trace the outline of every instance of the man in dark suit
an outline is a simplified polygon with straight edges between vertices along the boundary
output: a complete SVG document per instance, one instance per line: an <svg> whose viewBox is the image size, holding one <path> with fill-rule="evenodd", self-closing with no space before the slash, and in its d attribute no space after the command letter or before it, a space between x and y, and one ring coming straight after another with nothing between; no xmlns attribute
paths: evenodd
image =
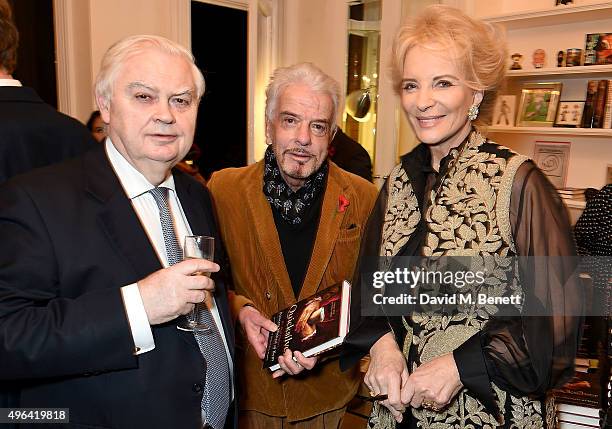
<svg viewBox="0 0 612 429"><path fill-rule="evenodd" d="M12 77L16 64L16 55L18 44L18 32L13 22L11 10L6 0L0 0L0 183L17 174L64 160L82 153L92 147L95 142L91 135L81 123L74 119L58 112L51 106L45 103L32 88L23 87L20 82Z"/></svg>
<svg viewBox="0 0 612 429"><path fill-rule="evenodd" d="M199 101L204 90L204 80L188 51L163 37L133 36L114 44L104 56L96 83L96 99L110 136L105 143L77 158L10 179L0 190L0 378L19 385L18 407L69 407L70 424L80 427L115 428L223 428L233 399L233 334L223 281L216 275L210 278L193 274L219 271L219 265L199 258L182 261L179 244L187 234L217 236L208 191L187 175L171 169L185 156L192 144ZM198 316L212 328L208 333L177 331L183 317L198 304Z"/></svg>
<svg viewBox="0 0 612 429"><path fill-rule="evenodd" d="M372 164L369 154L363 146L343 132L341 128L337 128L337 132L331 142L328 150L329 154L329 158L341 168L362 177L372 183Z"/></svg>

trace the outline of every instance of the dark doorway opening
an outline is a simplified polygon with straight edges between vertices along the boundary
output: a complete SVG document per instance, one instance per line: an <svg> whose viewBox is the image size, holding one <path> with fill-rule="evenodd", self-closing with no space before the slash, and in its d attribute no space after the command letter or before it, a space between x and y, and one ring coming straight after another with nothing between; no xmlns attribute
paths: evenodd
<svg viewBox="0 0 612 429"><path fill-rule="evenodd" d="M201 156L197 162L203 176L208 178L212 172L223 168L245 166L247 158L247 11L208 4L192 0L191 5L192 39L192 49L197 64L202 71L206 81L206 90L199 108L195 141L202 151Z"/></svg>
<svg viewBox="0 0 612 429"><path fill-rule="evenodd" d="M19 33L19 45L17 53L17 67L13 74L14 78L20 80L23 85L33 88L45 102L57 108L57 89L55 60L56 56L55 47L55 37L53 17L53 0L8 0L13 10L13 17Z"/></svg>

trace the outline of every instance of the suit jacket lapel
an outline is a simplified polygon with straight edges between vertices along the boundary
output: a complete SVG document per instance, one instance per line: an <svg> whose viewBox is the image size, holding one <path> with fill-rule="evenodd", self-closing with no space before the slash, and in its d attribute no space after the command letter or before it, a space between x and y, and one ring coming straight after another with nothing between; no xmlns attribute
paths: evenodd
<svg viewBox="0 0 612 429"><path fill-rule="evenodd" d="M306 298L316 293L327 267L333 251L345 213L338 210L339 198L343 190L343 186L339 183L335 168L337 168L330 163L328 180L322 205L320 221L309 265L300 294L299 300Z"/></svg>
<svg viewBox="0 0 612 429"><path fill-rule="evenodd" d="M285 302L288 305L295 302L295 297L285 263L279 238L276 228L271 207L263 192L263 161L260 161L257 172L257 180L253 180L249 185L247 189L246 196L247 203L252 219L252 223L255 227L254 230L266 261L279 287Z"/></svg>
<svg viewBox="0 0 612 429"><path fill-rule="evenodd" d="M112 168L102 145L87 153L84 158L84 163L86 179L86 191L100 201L102 205L98 215L100 225L106 233L111 243L124 258L132 269L136 280L143 278L154 271L159 270L162 266L144 229Z"/></svg>

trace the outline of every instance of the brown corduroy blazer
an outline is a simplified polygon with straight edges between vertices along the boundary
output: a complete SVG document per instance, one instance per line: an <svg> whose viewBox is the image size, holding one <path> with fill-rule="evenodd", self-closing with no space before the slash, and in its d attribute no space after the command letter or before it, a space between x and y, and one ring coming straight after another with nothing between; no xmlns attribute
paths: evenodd
<svg viewBox="0 0 612 429"><path fill-rule="evenodd" d="M217 214L219 227L230 261L235 292L230 303L234 318L245 303L250 303L267 317L296 302L284 260L270 205L263 194L263 161L247 167L225 169L214 174L208 185ZM269 370L265 369L243 333L237 332L236 362L240 400L240 409L257 411L272 416L286 416L291 421L301 420L343 407L353 398L360 382L357 368L344 373L340 371L337 358L320 361L314 369L293 377L272 378ZM377 195L376 187L362 178L347 172L330 162L329 174L322 206L321 216L309 267L298 300L305 298L333 284L352 277L359 250L361 234ZM342 195L350 204L342 210L339 203Z"/></svg>

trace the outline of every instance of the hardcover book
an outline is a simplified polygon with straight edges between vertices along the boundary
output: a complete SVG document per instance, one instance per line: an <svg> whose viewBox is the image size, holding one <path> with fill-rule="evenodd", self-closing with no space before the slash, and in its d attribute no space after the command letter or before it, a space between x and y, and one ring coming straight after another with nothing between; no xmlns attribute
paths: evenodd
<svg viewBox="0 0 612 429"><path fill-rule="evenodd" d="M604 113L604 117L602 127L608 129L612 128L612 80L608 80L606 97Z"/></svg>
<svg viewBox="0 0 612 429"><path fill-rule="evenodd" d="M564 422L584 425L596 428L600 428L601 418L597 417L586 416L578 414L574 414L563 412L558 412L558 419L560 422Z"/></svg>
<svg viewBox="0 0 612 429"><path fill-rule="evenodd" d="M599 409L587 407L583 407L569 404L561 403L557 403L557 410L559 414L563 413L577 415L585 416L597 419L599 419L600 415Z"/></svg>
<svg viewBox="0 0 612 429"><path fill-rule="evenodd" d="M612 64L612 33L591 33L586 35L585 54L584 65L593 65Z"/></svg>
<svg viewBox="0 0 612 429"><path fill-rule="evenodd" d="M594 99L594 112L593 117L592 128L602 128L603 126L606 101L608 82L607 80L600 80L598 84L597 91L596 95Z"/></svg>
<svg viewBox="0 0 612 429"><path fill-rule="evenodd" d="M603 402L606 399L602 397L602 388L601 371L591 372L581 372L577 371L572 379L561 388L553 390L553 394L558 405L567 404L578 406L584 411L579 414L588 415L584 410L589 408L598 410L602 408ZM563 410L567 412L571 411Z"/></svg>
<svg viewBox="0 0 612 429"><path fill-rule="evenodd" d="M302 352L305 357L315 356L338 346L342 343L348 331L349 325L350 289L351 285L347 280L323 290L312 296L300 301L285 309L273 315L271 319L279 328L276 332L270 333L264 360L264 368L269 368L272 372L280 369L278 358L288 349Z"/></svg>
<svg viewBox="0 0 612 429"><path fill-rule="evenodd" d="M595 104L595 100L597 93L599 82L598 80L589 80L587 86L587 91L585 104L582 119L581 128L593 128L593 123Z"/></svg>

